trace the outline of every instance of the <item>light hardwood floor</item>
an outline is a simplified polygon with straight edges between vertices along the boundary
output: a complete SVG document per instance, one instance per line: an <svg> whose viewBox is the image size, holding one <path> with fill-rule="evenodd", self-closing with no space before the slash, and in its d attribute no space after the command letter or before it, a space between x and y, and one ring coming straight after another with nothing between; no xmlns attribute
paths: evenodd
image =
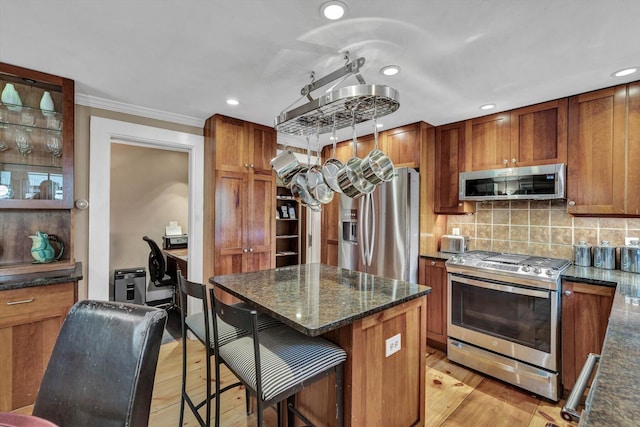
<svg viewBox="0 0 640 427"><path fill-rule="evenodd" d="M565 401L555 404L499 381L484 377L463 367L449 362L443 352L428 347L426 358L426 427L445 426L502 427L561 427L576 426L576 423L569 423L560 418L560 410ZM151 407L149 427L178 427L180 403L182 346L180 340L165 344L161 347ZM222 395L222 410L221 425L225 427L248 427L257 425L255 414L246 417L244 390L236 388ZM199 397L204 396L205 372L204 349L198 341L188 341L189 370L187 387ZM185 409L184 427L199 426L190 411ZM267 409L265 427L275 427L276 423L275 412ZM223 367L222 386L235 381L233 376ZM31 413L31 407L25 407L18 412Z"/></svg>
<svg viewBox="0 0 640 427"><path fill-rule="evenodd" d="M467 426L544 427L548 425L566 426L577 425L565 421L559 416L564 400L557 404L541 399L519 389L499 381L484 377L463 367L449 362L443 352L428 347L427 362L426 398L426 426ZM176 427L179 419L179 399L181 380L181 345L178 341L162 345L156 379L149 425L153 427ZM244 407L244 390L235 389L222 395L222 414L221 425L227 427L256 426L255 415L246 417ZM187 387L192 390L204 390L204 352L200 343L191 341L188 343L190 379ZM198 426L194 418L186 409L184 426ZM276 426L274 412L268 410L265 414L267 418L266 426ZM233 376L226 370L221 378L224 384L234 381Z"/></svg>

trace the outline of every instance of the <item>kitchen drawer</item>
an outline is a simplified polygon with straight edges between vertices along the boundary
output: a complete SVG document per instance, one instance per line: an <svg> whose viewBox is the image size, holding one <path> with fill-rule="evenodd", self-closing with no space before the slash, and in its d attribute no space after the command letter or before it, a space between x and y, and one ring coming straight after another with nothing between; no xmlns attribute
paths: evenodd
<svg viewBox="0 0 640 427"><path fill-rule="evenodd" d="M72 282L60 284L32 287L0 291L0 326L5 326L11 323L32 319L39 319L41 314L56 313L63 309L68 309L74 304L75 300L74 284Z"/></svg>

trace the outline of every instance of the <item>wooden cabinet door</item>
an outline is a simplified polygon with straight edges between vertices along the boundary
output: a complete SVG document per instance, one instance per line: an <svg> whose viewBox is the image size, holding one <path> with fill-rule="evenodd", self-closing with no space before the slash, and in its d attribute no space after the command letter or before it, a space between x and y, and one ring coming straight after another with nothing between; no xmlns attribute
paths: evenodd
<svg viewBox="0 0 640 427"><path fill-rule="evenodd" d="M614 287L601 286L567 281L562 281L562 377L563 387L568 390L572 389L588 354L601 352L615 291Z"/></svg>
<svg viewBox="0 0 640 427"><path fill-rule="evenodd" d="M569 98L569 123L567 188L568 212L572 214L625 214L625 175L627 169L625 163L626 106L626 86L621 85L576 96Z"/></svg>
<svg viewBox="0 0 640 427"><path fill-rule="evenodd" d="M75 283L60 284L0 291L0 304L3 308L0 314L0 340L2 347L0 354L0 412L6 412L33 404L63 321L76 299ZM24 301L20 304L10 304L17 301Z"/></svg>
<svg viewBox="0 0 640 427"><path fill-rule="evenodd" d="M238 273L243 271L243 254L249 249L246 245L247 209L247 198L248 175L240 172L218 172L216 179L215 212L216 242L214 254L215 275Z"/></svg>
<svg viewBox="0 0 640 427"><path fill-rule="evenodd" d="M434 213L455 214L461 213L473 212L474 203L464 203L459 200L459 172L464 169L465 157L465 121L438 127L436 131L435 158L435 170Z"/></svg>
<svg viewBox="0 0 640 427"><path fill-rule="evenodd" d="M255 173L268 174L272 174L272 168L270 162L276 155L276 133L273 128L252 123L247 123L248 128L249 146L249 157L248 159L250 171Z"/></svg>
<svg viewBox="0 0 640 427"><path fill-rule="evenodd" d="M628 103L627 110L628 114L627 123L627 162L629 166L626 171L627 182L626 205L625 210L627 214L636 216L640 215L640 185L640 87L640 82L636 82L628 85Z"/></svg>
<svg viewBox="0 0 640 427"><path fill-rule="evenodd" d="M382 132L382 143L380 149L389 155L395 167L407 167L418 168L420 157L420 143L421 139L419 123L401 127Z"/></svg>
<svg viewBox="0 0 640 427"><path fill-rule="evenodd" d="M432 287L432 292L428 295L427 326L427 338L431 344L442 349L446 347L447 335L447 274L444 261L440 260L421 258L419 265L419 282L424 285Z"/></svg>
<svg viewBox="0 0 640 427"><path fill-rule="evenodd" d="M275 206L276 188L275 178L271 175L256 174L250 174L248 189L246 214L247 222L247 228L245 247L251 256L247 257L247 264L244 271L253 271L261 269L275 268Z"/></svg>
<svg viewBox="0 0 640 427"><path fill-rule="evenodd" d="M248 140L247 129L244 121L220 115L214 116L215 124L215 170L234 172L248 172L250 157Z"/></svg>
<svg viewBox="0 0 640 427"><path fill-rule="evenodd" d="M527 166L567 162L567 98L526 107L511 111L511 160L516 160L515 166Z"/></svg>
<svg viewBox="0 0 640 427"><path fill-rule="evenodd" d="M469 171L513 167L511 153L510 113L500 113L469 120L466 123L466 143L465 170Z"/></svg>

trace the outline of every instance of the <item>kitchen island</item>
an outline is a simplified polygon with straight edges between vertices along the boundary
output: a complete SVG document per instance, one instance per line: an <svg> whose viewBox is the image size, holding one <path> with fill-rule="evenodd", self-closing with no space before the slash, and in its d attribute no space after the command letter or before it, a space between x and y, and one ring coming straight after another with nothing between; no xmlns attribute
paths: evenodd
<svg viewBox="0 0 640 427"><path fill-rule="evenodd" d="M347 353L344 383L344 411L345 426L405 426L424 425L425 397L426 313L429 287L320 264L307 264L284 268L212 277L209 283L309 336L322 336L341 346ZM335 378L331 376L300 392L296 397L296 405L318 426L335 426ZM388 355L387 347L399 337L400 346L393 346L396 351Z"/></svg>

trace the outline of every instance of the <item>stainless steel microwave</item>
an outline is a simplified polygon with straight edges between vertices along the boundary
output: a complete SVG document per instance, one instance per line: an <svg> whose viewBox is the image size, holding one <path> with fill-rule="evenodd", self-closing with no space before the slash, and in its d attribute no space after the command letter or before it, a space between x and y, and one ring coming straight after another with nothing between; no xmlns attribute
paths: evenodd
<svg viewBox="0 0 640 427"><path fill-rule="evenodd" d="M478 201L532 199L537 200L560 199L566 198L565 192L566 166L562 164L557 164L478 171L459 173L459 200L473 200Z"/></svg>

